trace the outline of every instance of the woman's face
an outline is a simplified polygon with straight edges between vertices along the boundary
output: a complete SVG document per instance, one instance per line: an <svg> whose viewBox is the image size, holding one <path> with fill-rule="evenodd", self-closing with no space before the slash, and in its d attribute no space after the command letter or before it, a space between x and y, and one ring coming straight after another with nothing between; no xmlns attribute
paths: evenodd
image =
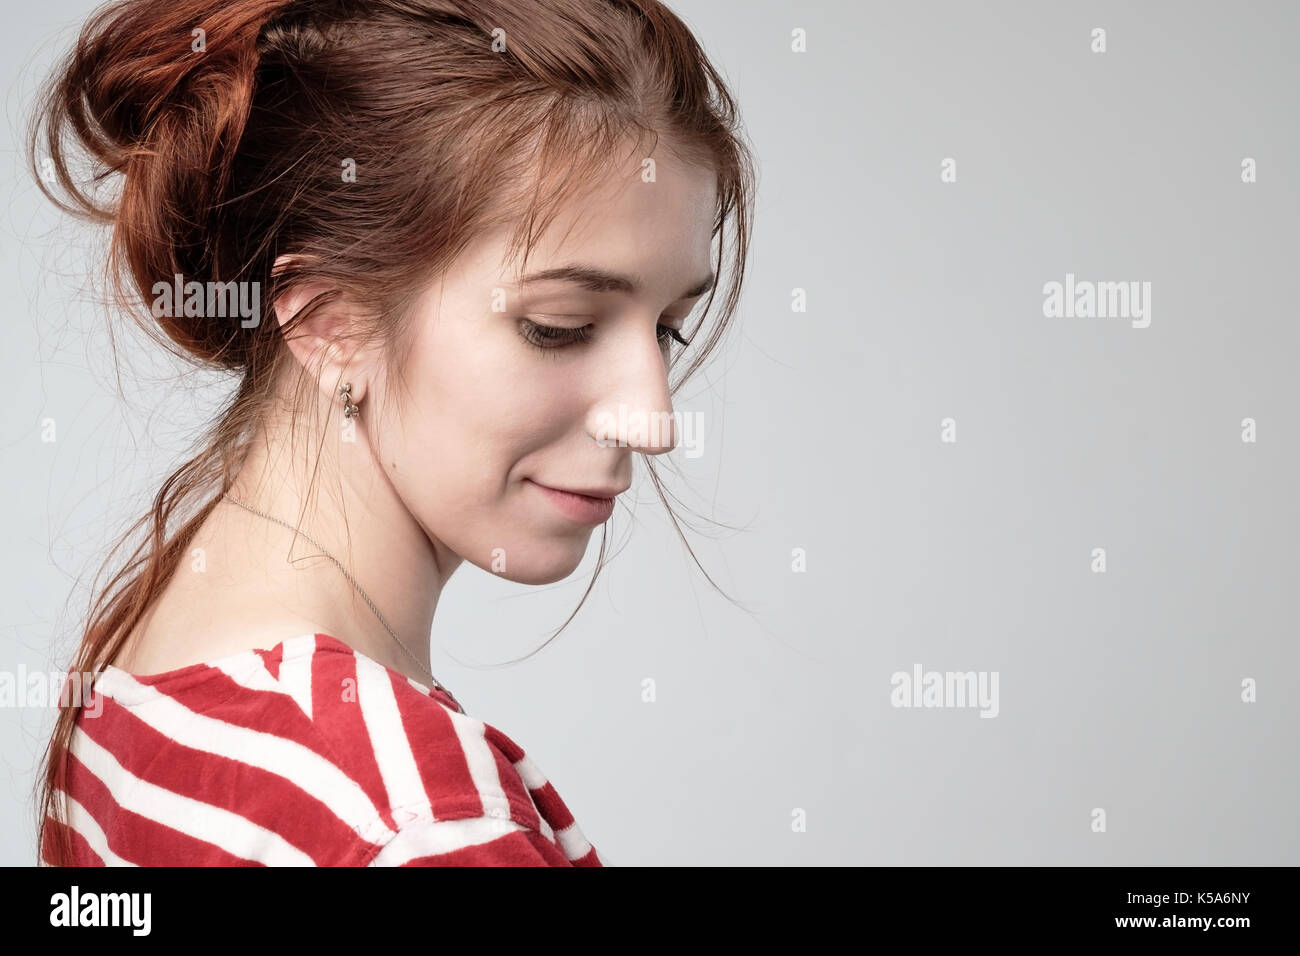
<svg viewBox="0 0 1300 956"><path fill-rule="evenodd" d="M374 450L397 494L437 547L515 582L535 584L558 581L577 569L594 530L609 516L614 503L562 494L567 490L609 499L630 487L633 454L662 454L677 444L667 378L671 358L683 348L667 330L680 330L712 278L711 245L716 189L713 171L666 156L656 157L655 182L643 182L640 159L609 175L558 216L529 257L525 277L514 275L504 262L508 237L505 229L476 243L418 302L403 384L378 382L386 398Z"/></svg>

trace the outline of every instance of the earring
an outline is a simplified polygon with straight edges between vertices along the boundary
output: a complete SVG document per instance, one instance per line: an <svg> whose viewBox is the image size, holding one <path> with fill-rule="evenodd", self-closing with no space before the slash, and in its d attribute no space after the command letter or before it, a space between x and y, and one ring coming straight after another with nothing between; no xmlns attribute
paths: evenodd
<svg viewBox="0 0 1300 956"><path fill-rule="evenodd" d="M343 398L344 408L344 417L348 419L356 417L359 411L358 405L354 404L351 399L351 383L345 383L339 390L339 395Z"/></svg>

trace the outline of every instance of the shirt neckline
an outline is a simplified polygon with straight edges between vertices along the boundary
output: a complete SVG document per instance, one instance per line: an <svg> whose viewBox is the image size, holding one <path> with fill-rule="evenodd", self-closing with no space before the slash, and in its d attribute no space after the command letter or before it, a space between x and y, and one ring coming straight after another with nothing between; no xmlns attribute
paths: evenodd
<svg viewBox="0 0 1300 956"><path fill-rule="evenodd" d="M187 686L218 674L249 673L265 663L265 656L279 653L280 661L293 660L322 651L349 654L379 666L390 675L400 678L424 693L449 704L459 713L465 713L450 695L438 688L432 688L359 651L339 638L324 632L312 631L298 634L280 641L268 648L250 648L165 671L145 675L133 674L111 663L104 666L95 682L95 687L120 704L130 707L155 698L148 690L179 681Z"/></svg>

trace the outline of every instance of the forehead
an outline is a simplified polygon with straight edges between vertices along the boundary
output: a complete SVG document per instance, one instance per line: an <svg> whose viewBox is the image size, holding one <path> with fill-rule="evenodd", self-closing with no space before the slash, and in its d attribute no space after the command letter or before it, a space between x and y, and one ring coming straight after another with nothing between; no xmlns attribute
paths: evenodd
<svg viewBox="0 0 1300 956"><path fill-rule="evenodd" d="M607 271L640 276L648 293L671 289L673 297L680 293L683 277L698 278L708 275L717 198L716 175L711 167L686 161L660 147L652 156L635 155L617 164L606 165L597 176L575 185L568 199L558 206L553 220L535 243L525 270L530 274L573 261L594 265ZM519 260L504 264L505 275L513 282L525 272Z"/></svg>
<svg viewBox="0 0 1300 956"><path fill-rule="evenodd" d="M662 305L676 301L683 293L714 272L711 251L717 197L715 172L705 164L684 162L661 147L653 152L653 165L642 162L646 157L635 154L619 164L607 163L596 177L572 183L568 199L561 200L550 223L535 239L525 265L521 247L510 253L528 209L529 190L505 210L507 214L461 251L455 262L430 281L422 297L438 311L448 295L470 302L487 301L502 289L512 294L565 293L586 287L581 282L556 280L520 286L520 278L577 264L607 273L635 278L638 288L633 294L614 288L607 290Z"/></svg>

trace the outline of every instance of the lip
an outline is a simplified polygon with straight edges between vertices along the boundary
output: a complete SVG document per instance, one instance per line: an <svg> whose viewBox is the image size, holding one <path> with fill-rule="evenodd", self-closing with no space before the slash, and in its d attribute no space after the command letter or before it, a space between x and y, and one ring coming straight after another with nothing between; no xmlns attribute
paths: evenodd
<svg viewBox="0 0 1300 956"><path fill-rule="evenodd" d="M581 490L561 489L544 485L530 478L527 481L541 490L561 514L570 519L580 523L596 525L604 523L612 515L615 497L627 489L621 488L585 489Z"/></svg>

